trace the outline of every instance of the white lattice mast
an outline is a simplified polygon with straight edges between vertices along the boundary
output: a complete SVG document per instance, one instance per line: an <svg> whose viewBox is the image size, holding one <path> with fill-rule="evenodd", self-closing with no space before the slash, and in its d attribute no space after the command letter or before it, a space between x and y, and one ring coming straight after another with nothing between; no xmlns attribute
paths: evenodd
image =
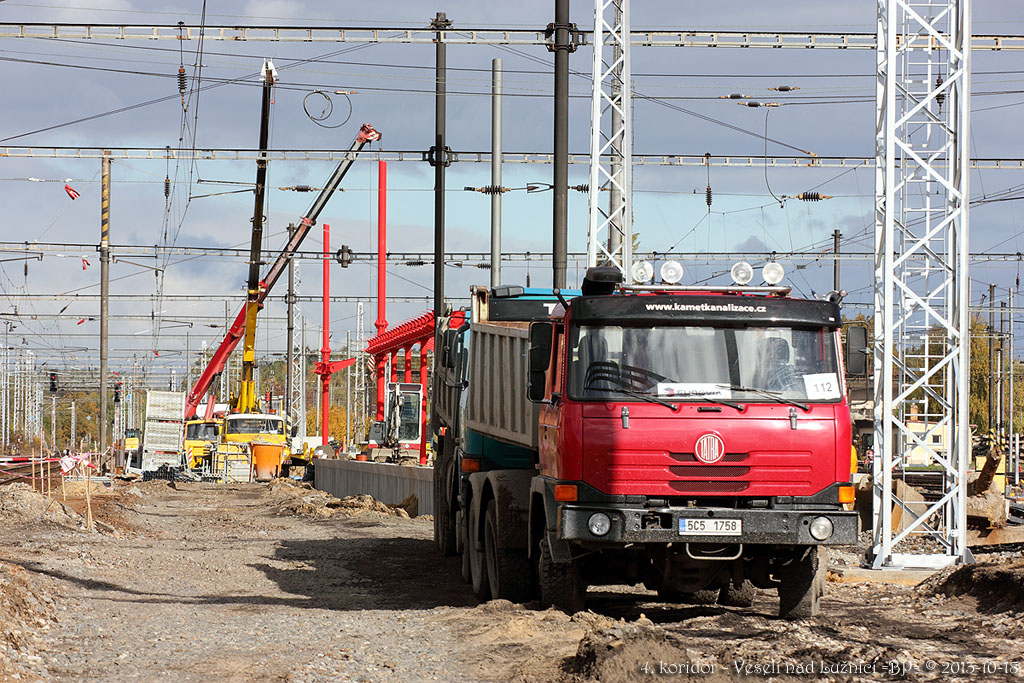
<svg viewBox="0 0 1024 683"><path fill-rule="evenodd" d="M628 279L632 258L632 218L631 203L632 181L632 130L629 0L595 0L593 83L591 110L591 129L587 265L607 264L617 266ZM608 191L609 205L606 211L601 205L602 191Z"/></svg>
<svg viewBox="0 0 1024 683"><path fill-rule="evenodd" d="M366 347L364 317L364 306L362 302L357 302L356 325L356 352L355 357L359 360L353 365L357 369L355 377L355 411L356 419L352 422L355 426L352 431L354 440L364 438L363 428L366 423L368 394L367 369L372 362L372 358L363 352Z"/></svg>
<svg viewBox="0 0 1024 683"><path fill-rule="evenodd" d="M875 434L873 564L874 568L935 567L972 560L966 544L966 466L970 451L969 396L968 225L970 0L878 0L877 68L874 375L875 387ZM937 502L909 504L896 480L910 463L939 466L944 487ZM903 511L894 529L894 508Z"/></svg>
<svg viewBox="0 0 1024 683"><path fill-rule="evenodd" d="M292 424L297 426L296 438L301 439L301 443L305 443L306 433L305 398L305 376L304 371L306 360L304 346L304 334L292 334L291 371L291 392L288 398L288 413ZM302 328L304 331L304 323L298 301L301 283L300 265L298 260L293 259L289 267L293 269L293 320L303 321Z"/></svg>

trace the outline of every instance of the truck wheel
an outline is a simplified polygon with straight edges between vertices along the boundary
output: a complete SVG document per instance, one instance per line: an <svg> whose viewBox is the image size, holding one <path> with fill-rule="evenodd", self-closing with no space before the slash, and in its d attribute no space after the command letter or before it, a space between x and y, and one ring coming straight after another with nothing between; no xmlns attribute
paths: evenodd
<svg viewBox="0 0 1024 683"><path fill-rule="evenodd" d="M735 585L731 581L725 586L721 588L717 598L718 603L724 606L739 607L750 607L753 603L757 594L757 590L751 581L745 579L739 586Z"/></svg>
<svg viewBox="0 0 1024 683"><path fill-rule="evenodd" d="M482 552L475 548L476 532L478 528L478 515L474 515L471 509L468 515L469 521L467 526L466 549L469 556L472 592L480 601L490 600L490 585L487 576L487 568L482 556Z"/></svg>
<svg viewBox="0 0 1024 683"><path fill-rule="evenodd" d="M434 538L440 552L443 556L454 556L456 552L456 530L453 509L453 496L451 487L447 486L450 458L442 458L440 462L435 461L435 467L439 468L434 472L434 498L435 502L434 519Z"/></svg>
<svg viewBox="0 0 1024 683"><path fill-rule="evenodd" d="M456 553L456 542L455 537L456 531L450 495L444 495L437 512L438 536L438 546L440 551L443 556L454 556ZM450 493L442 490L442 494Z"/></svg>
<svg viewBox="0 0 1024 683"><path fill-rule="evenodd" d="M472 576L471 571L470 557L468 521L468 512L463 512L460 516L462 521L461 528L462 537L461 540L461 572L463 580L470 584Z"/></svg>
<svg viewBox="0 0 1024 683"><path fill-rule="evenodd" d="M780 567L778 574L780 584L778 588L779 600L779 613L781 617L799 619L817 616L820 609L820 601L824 591L826 564L824 549L817 547L808 547L802 553L798 552L790 562Z"/></svg>
<svg viewBox="0 0 1024 683"><path fill-rule="evenodd" d="M531 572L528 556L525 550L515 549L502 549L498 547L498 518L496 501L492 499L488 503L485 516L484 537L484 552L491 599L504 599L518 603L528 602L532 597Z"/></svg>
<svg viewBox="0 0 1024 683"><path fill-rule="evenodd" d="M546 536L542 536L539 543L538 574L539 598L542 607L555 607L569 614L574 614L584 609L586 588L582 581L575 561L564 564L556 564L553 560Z"/></svg>

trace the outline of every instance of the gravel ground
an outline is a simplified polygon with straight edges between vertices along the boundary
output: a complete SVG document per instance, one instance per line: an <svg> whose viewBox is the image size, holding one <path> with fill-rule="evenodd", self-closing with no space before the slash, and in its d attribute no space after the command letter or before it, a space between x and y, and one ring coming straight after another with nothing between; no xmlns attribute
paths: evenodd
<svg viewBox="0 0 1024 683"><path fill-rule="evenodd" d="M431 540L431 522L365 498L340 500L290 484L231 485L147 482L91 491L99 533L83 529L81 491L70 491L65 507L32 499L37 494L0 487L5 532L0 539L0 625L0 680L152 680L419 681L505 681L730 680L734 678L864 680L1021 680L1024 676L1024 605L999 586L1022 586L1024 566L1018 549L982 557L986 571L938 575L921 587L860 583L828 583L823 616L803 623L775 618L776 597L764 591L749 609L669 605L645 590L628 587L601 588L590 593L587 612L573 616L500 601L479 605L460 580L458 558L439 558Z"/></svg>

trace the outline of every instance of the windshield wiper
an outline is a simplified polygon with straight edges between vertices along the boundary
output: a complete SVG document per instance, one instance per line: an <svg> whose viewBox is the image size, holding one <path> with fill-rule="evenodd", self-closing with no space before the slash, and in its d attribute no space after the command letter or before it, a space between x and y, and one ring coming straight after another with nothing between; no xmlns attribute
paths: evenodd
<svg viewBox="0 0 1024 683"><path fill-rule="evenodd" d="M680 411L680 406L666 400L645 393L623 388L587 387L585 391L601 391L621 393L630 396L649 402L666 406L675 412Z"/></svg>
<svg viewBox="0 0 1024 683"><path fill-rule="evenodd" d="M781 403L794 406L800 408L806 412L810 412L810 407L806 404L784 397L775 392L749 387L745 387L733 384L720 384L716 386L724 388L728 388L734 391L739 391L755 393L766 397Z"/></svg>

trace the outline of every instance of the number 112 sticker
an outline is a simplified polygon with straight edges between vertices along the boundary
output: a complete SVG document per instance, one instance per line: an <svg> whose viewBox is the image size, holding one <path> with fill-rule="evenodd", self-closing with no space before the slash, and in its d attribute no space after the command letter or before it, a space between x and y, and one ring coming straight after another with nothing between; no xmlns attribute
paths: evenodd
<svg viewBox="0 0 1024 683"><path fill-rule="evenodd" d="M836 373L822 373L818 374L807 374L803 378L808 399L838 399L841 395L840 387Z"/></svg>

